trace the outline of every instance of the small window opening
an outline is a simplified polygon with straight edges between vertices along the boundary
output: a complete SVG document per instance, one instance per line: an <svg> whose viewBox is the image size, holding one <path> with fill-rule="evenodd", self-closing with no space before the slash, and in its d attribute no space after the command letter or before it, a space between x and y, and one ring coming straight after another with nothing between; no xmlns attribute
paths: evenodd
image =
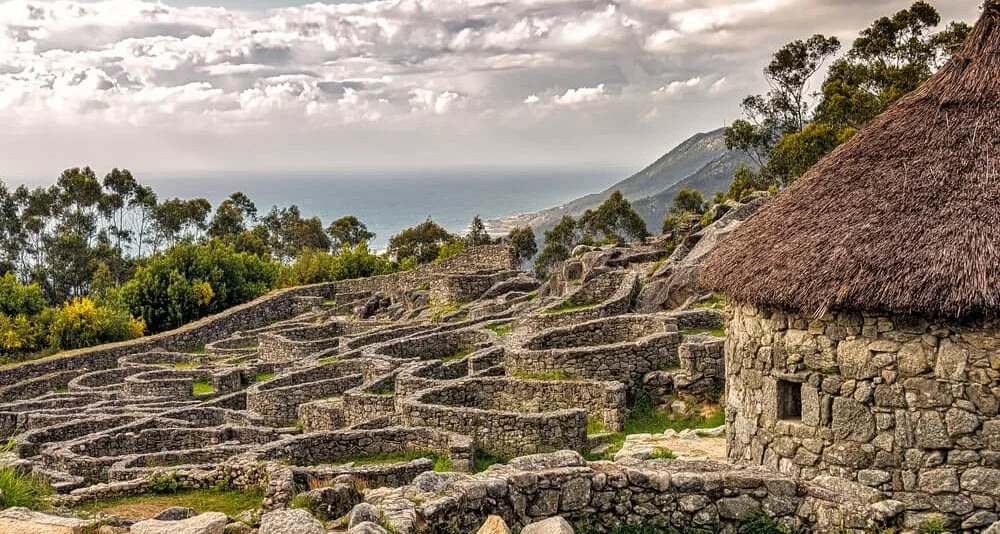
<svg viewBox="0 0 1000 534"><path fill-rule="evenodd" d="M795 382L779 381L777 389L778 397L778 415L780 420L801 420L802 410L801 384Z"/></svg>

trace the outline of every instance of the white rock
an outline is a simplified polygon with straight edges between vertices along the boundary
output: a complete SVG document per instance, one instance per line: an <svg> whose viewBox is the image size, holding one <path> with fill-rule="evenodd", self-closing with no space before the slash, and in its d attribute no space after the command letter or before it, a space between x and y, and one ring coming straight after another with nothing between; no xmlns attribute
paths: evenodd
<svg viewBox="0 0 1000 534"><path fill-rule="evenodd" d="M224 514L217 512L208 512L188 519L177 521L148 520L137 523L131 527L131 534L223 534L225 527L228 522L228 517Z"/></svg>
<svg viewBox="0 0 1000 534"><path fill-rule="evenodd" d="M55 516L32 511L26 508L17 508L6 509L0 513L0 533L7 534L82 534L91 523L80 519Z"/></svg>
<svg viewBox="0 0 1000 534"><path fill-rule="evenodd" d="M545 520L529 524L522 529L521 534L574 534L572 527L564 518L557 516Z"/></svg>
<svg viewBox="0 0 1000 534"><path fill-rule="evenodd" d="M259 534L325 534L325 530L322 524L306 511L301 509L287 509L267 513L262 516Z"/></svg>

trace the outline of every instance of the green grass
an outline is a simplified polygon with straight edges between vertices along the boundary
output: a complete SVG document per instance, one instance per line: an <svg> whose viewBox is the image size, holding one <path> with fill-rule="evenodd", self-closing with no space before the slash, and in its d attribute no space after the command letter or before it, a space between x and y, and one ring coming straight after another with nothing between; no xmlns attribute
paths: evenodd
<svg viewBox="0 0 1000 534"><path fill-rule="evenodd" d="M705 301L696 303L691 306L691 308L700 309L725 309L727 303L725 295L717 293L712 293L711 297Z"/></svg>
<svg viewBox="0 0 1000 534"><path fill-rule="evenodd" d="M666 257L653 264L647 272L647 277L651 277L670 257Z"/></svg>
<svg viewBox="0 0 1000 534"><path fill-rule="evenodd" d="M337 302L336 299L328 299L324 301L323 304L327 306L332 306L336 305Z"/></svg>
<svg viewBox="0 0 1000 534"><path fill-rule="evenodd" d="M597 420L592 418L588 417L587 422L587 434L590 435L606 433L607 429L603 422Z"/></svg>
<svg viewBox="0 0 1000 534"><path fill-rule="evenodd" d="M520 379L527 380L552 380L575 381L583 380L564 370L553 370L551 371L514 371L510 372L510 376Z"/></svg>
<svg viewBox="0 0 1000 534"><path fill-rule="evenodd" d="M64 387L60 387L53 389L53 393L61 394L64 393L68 393L69 391L68 385Z"/></svg>
<svg viewBox="0 0 1000 534"><path fill-rule="evenodd" d="M206 354L205 344L202 344L202 345L195 347L185 351L186 354Z"/></svg>
<svg viewBox="0 0 1000 534"><path fill-rule="evenodd" d="M918 526L918 534L942 534L947 531L943 519L939 518L934 518L932 519L928 519L924 521Z"/></svg>
<svg viewBox="0 0 1000 534"><path fill-rule="evenodd" d="M195 509L199 513L212 511L224 513L232 518L241 512L260 508L263 502L263 494L258 491L227 489L223 490L211 489L200 489L160 495L139 495L89 501L76 509L83 511L95 512L99 511L113 513L115 509L128 508L146 508L157 511L172 507L186 507Z"/></svg>
<svg viewBox="0 0 1000 534"><path fill-rule="evenodd" d="M496 333L500 337L506 336L511 333L512 329L512 323L506 323L498 325L491 325L486 327Z"/></svg>
<svg viewBox="0 0 1000 534"><path fill-rule="evenodd" d="M558 314L598 307L600 303L578 304L574 304L568 301L566 301L555 307L546 309L541 312L541 314Z"/></svg>
<svg viewBox="0 0 1000 534"><path fill-rule="evenodd" d="M697 413L693 413L685 416L656 410L646 397L640 397L633 406L623 426L623 431L612 435L611 440L611 446L600 455L584 454L588 460L596 460L611 459L622 447L627 435L644 433L657 434L672 429L678 432L685 429L694 429L715 428L725 424L725 411L720 407L716 408L709 417L704 417Z"/></svg>
<svg viewBox="0 0 1000 534"><path fill-rule="evenodd" d="M458 303L451 303L446 305L439 307L436 312L432 316L433 321L440 321L446 315L459 311L462 305Z"/></svg>
<svg viewBox="0 0 1000 534"><path fill-rule="evenodd" d="M179 369L192 369L200 367L200 362L176 362L172 364L174 368Z"/></svg>
<svg viewBox="0 0 1000 534"><path fill-rule="evenodd" d="M483 449L476 447L474 451L474 465L473 472L476 473L483 472L491 466L497 464L505 464L512 458L502 455L495 454Z"/></svg>
<svg viewBox="0 0 1000 534"><path fill-rule="evenodd" d="M449 362L459 360L478 350L474 347L468 347L462 349L455 353L451 355L440 358L440 361L445 362Z"/></svg>
<svg viewBox="0 0 1000 534"><path fill-rule="evenodd" d="M340 361L341 359L342 358L336 356L332 356L330 357L323 358L317 361L318 365L323 365Z"/></svg>
<svg viewBox="0 0 1000 534"><path fill-rule="evenodd" d="M382 396L390 396L395 394L395 380L386 380L380 385L376 387L365 390L365 393L373 395Z"/></svg>
<svg viewBox="0 0 1000 534"><path fill-rule="evenodd" d="M15 507L24 507L37 510L47 508L47 498L51 493L51 489L45 481L34 475L21 473L11 466L0 467L0 491L2 495L0 499L0 509ZM12 446L10 440L4 447Z"/></svg>
<svg viewBox="0 0 1000 534"><path fill-rule="evenodd" d="M203 380L198 380L193 383L193 394L197 396L214 393L215 391L214 385L211 381Z"/></svg>
<svg viewBox="0 0 1000 534"><path fill-rule="evenodd" d="M262 372L257 374L255 377L255 382L259 383L268 381L276 377L276 374L272 372Z"/></svg>
<svg viewBox="0 0 1000 534"><path fill-rule="evenodd" d="M450 459L447 455L439 452L429 450L417 449L408 449L408 450L372 455L361 455L343 458L340 461L344 463L352 463L356 466L402 463L424 458L434 461L434 471L441 472L447 472L452 470Z"/></svg>
<svg viewBox="0 0 1000 534"><path fill-rule="evenodd" d="M704 335L708 335L722 338L726 337L726 330L722 327L712 329L699 329L695 328L689 329L681 329L679 332L681 336Z"/></svg>
<svg viewBox="0 0 1000 534"><path fill-rule="evenodd" d="M658 447L653 450L649 455L649 459L675 459L676 455L670 449L663 447Z"/></svg>
<svg viewBox="0 0 1000 534"><path fill-rule="evenodd" d="M741 527L740 531L749 534L797 534L801 531L797 529L792 529L778 522L774 519L762 513L758 514L743 521Z"/></svg>

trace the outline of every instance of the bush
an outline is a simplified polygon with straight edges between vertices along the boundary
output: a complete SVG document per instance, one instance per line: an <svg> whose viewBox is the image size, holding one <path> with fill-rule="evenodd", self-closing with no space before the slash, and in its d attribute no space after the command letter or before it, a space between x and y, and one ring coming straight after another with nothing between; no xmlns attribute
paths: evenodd
<svg viewBox="0 0 1000 534"><path fill-rule="evenodd" d="M30 320L24 315L10 316L0 313L0 356L7 358L12 358L39 350L44 342L44 333L38 324Z"/></svg>
<svg viewBox="0 0 1000 534"><path fill-rule="evenodd" d="M67 350L142 337L146 327L145 322L130 315L126 310L97 305L94 301L87 297L79 297L65 303L61 307L48 310L44 313L45 322L49 324L49 347L55 350Z"/></svg>
<svg viewBox="0 0 1000 534"><path fill-rule="evenodd" d="M232 246L216 241L203 245L182 243L150 259L122 289L122 297L132 313L142 317L151 332L158 332L178 327L192 321L249 301L262 295L270 289L278 277L279 265L272 260L248 253L237 253Z"/></svg>
<svg viewBox="0 0 1000 534"><path fill-rule="evenodd" d="M23 315L28 316L35 315L44 309L45 303L42 290L37 283L25 285L19 283L14 273L7 272L0 280L0 314L11 316Z"/></svg>
<svg viewBox="0 0 1000 534"><path fill-rule="evenodd" d="M365 242L353 247L345 247L336 255L321 251L307 250L298 256L294 263L283 268L278 280L278 287L287 287L388 274L394 271L393 265L385 257L372 253Z"/></svg>

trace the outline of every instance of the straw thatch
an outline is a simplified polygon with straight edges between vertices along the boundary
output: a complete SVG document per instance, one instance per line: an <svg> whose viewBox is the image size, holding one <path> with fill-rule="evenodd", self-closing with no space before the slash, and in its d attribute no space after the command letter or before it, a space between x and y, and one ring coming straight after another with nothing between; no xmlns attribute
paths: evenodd
<svg viewBox="0 0 1000 534"><path fill-rule="evenodd" d="M984 5L984 13L964 45L934 77L900 101L814 167L736 231L706 264L700 281L708 287L725 292L731 301L790 308L816 315L832 309L923 314L935 317L997 316L1000 309L1000 48L1000 6L993 0Z"/></svg>

